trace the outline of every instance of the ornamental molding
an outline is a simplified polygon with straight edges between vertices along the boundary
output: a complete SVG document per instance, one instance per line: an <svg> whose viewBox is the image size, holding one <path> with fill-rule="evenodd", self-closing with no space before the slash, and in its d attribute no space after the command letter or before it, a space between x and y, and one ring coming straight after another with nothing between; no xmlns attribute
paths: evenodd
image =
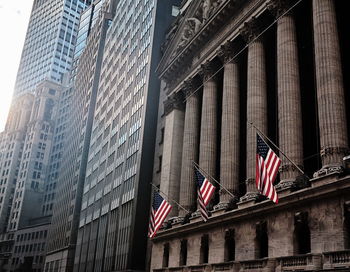
<svg viewBox="0 0 350 272"><path fill-rule="evenodd" d="M323 148L320 153L322 158L330 155L339 154L346 156L345 155L349 154L349 149L345 147L326 147L328 148Z"/></svg>
<svg viewBox="0 0 350 272"><path fill-rule="evenodd" d="M227 41L226 43L222 45L218 51L218 55L221 60L222 60L224 64L232 62L236 63L238 62L238 58L234 58L239 52L243 47L242 45L235 41Z"/></svg>
<svg viewBox="0 0 350 272"><path fill-rule="evenodd" d="M182 75L188 73L192 68L193 60L195 52L206 45L211 37L214 37L218 30L224 26L229 20L238 4L246 2L242 0L202 0L198 1L193 1L184 13L178 17L171 27L166 37L166 40L162 47L164 55L157 69L157 71L162 79L167 83L167 87L171 89L183 80Z"/></svg>
<svg viewBox="0 0 350 272"><path fill-rule="evenodd" d="M274 17L279 17L285 13L286 13L288 9L292 6L293 2L292 0L271 0L267 5L268 10L269 10ZM292 13L288 13L289 16Z"/></svg>
<svg viewBox="0 0 350 272"><path fill-rule="evenodd" d="M182 92L178 92L169 96L164 102L164 114L167 115L173 111L174 109L181 110L181 111L184 110L184 97Z"/></svg>
<svg viewBox="0 0 350 272"><path fill-rule="evenodd" d="M261 21L260 23L260 20L254 17L252 19L247 22L245 22L243 26L240 30L240 33L243 38L246 42L246 43L250 43L251 42L258 37L258 36L263 30L263 25Z"/></svg>

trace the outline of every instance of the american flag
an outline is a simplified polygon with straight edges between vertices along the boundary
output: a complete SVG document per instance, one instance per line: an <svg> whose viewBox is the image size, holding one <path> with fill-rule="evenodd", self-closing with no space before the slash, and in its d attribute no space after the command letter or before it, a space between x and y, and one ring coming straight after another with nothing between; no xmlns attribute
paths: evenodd
<svg viewBox="0 0 350 272"><path fill-rule="evenodd" d="M151 210L151 215L150 219L148 237L153 238L158 230L162 225L165 219L170 212L172 208L172 206L166 201L161 197L159 193L155 191L154 193L153 202Z"/></svg>
<svg viewBox="0 0 350 272"><path fill-rule="evenodd" d="M202 175L198 169L196 169L195 172L196 176L197 186L198 202L201 215L204 221L207 221L209 217L208 214L206 207L210 201L215 191L215 186L212 185L207 178Z"/></svg>
<svg viewBox="0 0 350 272"><path fill-rule="evenodd" d="M278 197L275 189L273 184L278 172L278 169L281 163L281 160L264 141L257 133L257 143L256 166L256 185L259 192L267 197L273 201L273 202L278 203Z"/></svg>

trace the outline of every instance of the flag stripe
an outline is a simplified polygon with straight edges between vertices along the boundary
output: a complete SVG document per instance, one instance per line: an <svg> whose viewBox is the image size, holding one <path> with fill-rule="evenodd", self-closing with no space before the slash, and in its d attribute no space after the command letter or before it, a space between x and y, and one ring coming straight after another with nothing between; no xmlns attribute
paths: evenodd
<svg viewBox="0 0 350 272"><path fill-rule="evenodd" d="M278 203L278 197L275 189L273 185L276 178L281 161L280 159L272 150L263 140L258 134L257 136L257 143L256 166L256 185L259 192L267 197L273 201L273 202Z"/></svg>
<svg viewBox="0 0 350 272"><path fill-rule="evenodd" d="M173 207L158 194L160 193L154 192L153 204L151 210L150 221L149 226L148 237L153 238L156 234L158 230L162 225L167 216L170 212L172 208Z"/></svg>
<svg viewBox="0 0 350 272"><path fill-rule="evenodd" d="M215 187L206 177L201 174L199 170L195 169L195 173L197 184L197 199L200 213L204 221L207 221L209 217L206 207L209 204L212 197L215 192Z"/></svg>
<svg viewBox="0 0 350 272"><path fill-rule="evenodd" d="M207 221L209 217L208 214L206 207L203 201L203 199L201 195L200 190L197 191L198 195L198 200L199 208L201 216L205 222Z"/></svg>

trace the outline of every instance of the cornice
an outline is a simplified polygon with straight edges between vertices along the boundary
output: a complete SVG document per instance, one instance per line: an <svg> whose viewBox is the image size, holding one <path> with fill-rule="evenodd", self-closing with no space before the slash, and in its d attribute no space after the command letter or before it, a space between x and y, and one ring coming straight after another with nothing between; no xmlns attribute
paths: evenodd
<svg viewBox="0 0 350 272"><path fill-rule="evenodd" d="M233 41L240 35L239 31L243 24L248 21L253 17L259 16L262 12L266 10L266 0L225 0L222 4L212 16L202 29L197 33L186 47L173 59L171 59L165 54L158 67L157 71L160 77L167 82L168 95L181 89L182 83L188 79L197 75L201 65L217 56L221 46L228 41ZM222 31L219 31L212 26L221 27ZM176 46L176 41L172 40L172 46Z"/></svg>
<svg viewBox="0 0 350 272"><path fill-rule="evenodd" d="M160 62L157 70L161 77L167 77L167 73L172 73L171 71L175 65L176 66L186 60L188 60L188 56L193 55L193 50L207 41L208 36L215 32L219 27L223 26L224 19L232 15L233 8L240 2L245 2L242 0L204 0L202 1L193 1L187 12L181 20L182 21L175 36L170 42L171 46L166 49L164 56ZM208 10L204 12L203 4L206 2L212 2L212 7Z"/></svg>

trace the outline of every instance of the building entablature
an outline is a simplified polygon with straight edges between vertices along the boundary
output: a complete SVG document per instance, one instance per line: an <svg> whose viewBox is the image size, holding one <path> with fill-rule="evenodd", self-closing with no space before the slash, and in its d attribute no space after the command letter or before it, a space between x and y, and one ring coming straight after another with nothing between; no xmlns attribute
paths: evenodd
<svg viewBox="0 0 350 272"><path fill-rule="evenodd" d="M188 8L187 12L180 16L177 23L171 31L173 34L168 36L164 56L158 67L158 72L161 78L167 83L168 93L175 92L181 88L181 84L186 80L197 75L201 69L201 65L220 56L221 47L229 41L240 40L242 30L245 24L261 14L267 9L267 5L260 5L259 8L255 8L264 1L259 0L255 1L226 0L208 1L193 1ZM204 5L210 5L209 11L205 11ZM242 43L240 50L245 49ZM240 51L236 50L237 54Z"/></svg>

